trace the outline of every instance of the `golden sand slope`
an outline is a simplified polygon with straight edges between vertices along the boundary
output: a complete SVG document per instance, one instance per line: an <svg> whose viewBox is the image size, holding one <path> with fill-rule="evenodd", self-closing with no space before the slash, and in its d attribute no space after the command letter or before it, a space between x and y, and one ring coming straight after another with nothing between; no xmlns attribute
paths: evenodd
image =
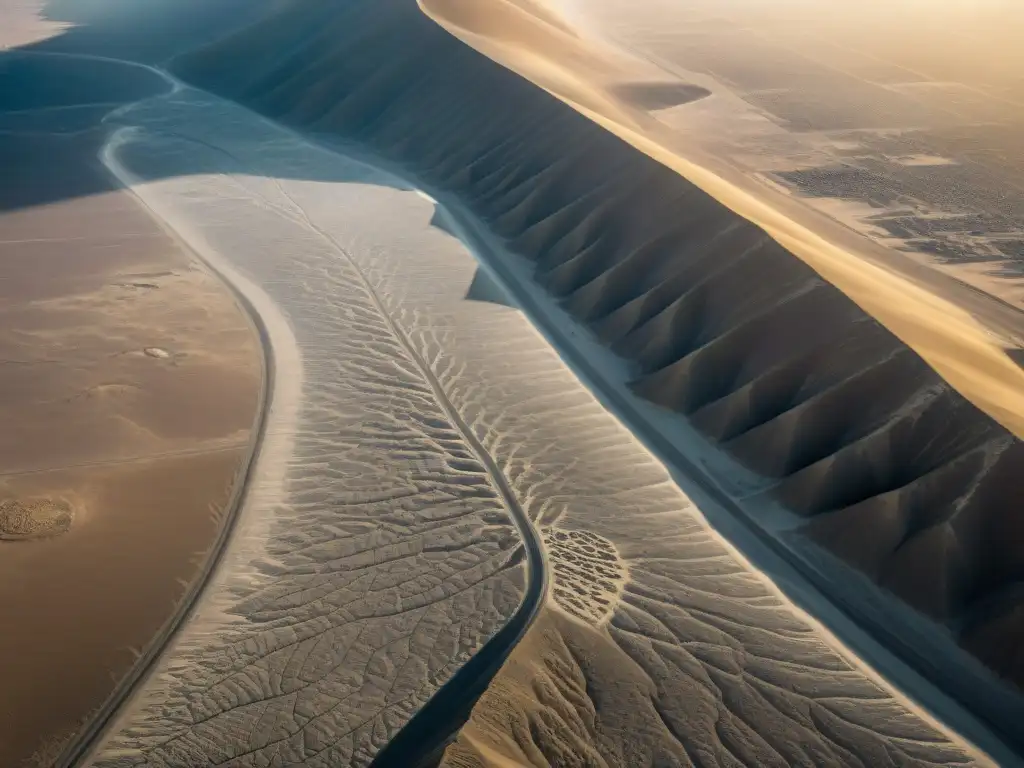
<svg viewBox="0 0 1024 768"><path fill-rule="evenodd" d="M884 324L969 399L1019 437L1024 437L1024 372L1004 351L1018 346L1022 337L1017 318L996 306L975 306L975 297L954 282L881 265L869 243L857 241L831 224L760 188L755 194L741 179L722 177L723 168L710 169L710 158L692 158L674 142L670 133L642 112L614 96L613 84L634 79L642 65L624 61L623 56L597 43L568 35L541 15L506 0L418 0L425 13L468 44L539 85L654 158L674 170L765 231ZM895 261L893 254L884 254L888 263Z"/></svg>
<svg viewBox="0 0 1024 768"><path fill-rule="evenodd" d="M608 765L595 746L595 707L586 690L586 679L565 640L565 630L584 634L594 631L569 623L568 618L546 607L504 666L492 685L479 701L469 722L446 753L442 765L451 768L508 768L515 766L583 765L604 768Z"/></svg>

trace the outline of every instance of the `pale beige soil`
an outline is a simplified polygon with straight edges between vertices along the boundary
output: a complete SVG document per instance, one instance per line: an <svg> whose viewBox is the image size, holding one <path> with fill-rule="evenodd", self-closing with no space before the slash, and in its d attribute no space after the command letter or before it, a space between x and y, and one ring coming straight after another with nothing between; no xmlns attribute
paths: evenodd
<svg viewBox="0 0 1024 768"><path fill-rule="evenodd" d="M0 0L0 50L26 45L60 34L66 25L45 19L43 13L45 6L45 0Z"/></svg>
<svg viewBox="0 0 1024 768"><path fill-rule="evenodd" d="M0 424L0 605L4 618L0 644L0 766L32 765L58 749L104 700L165 622L204 562L250 454L250 433L256 418L262 382L262 357L254 328L226 288L156 224L130 194L114 188L94 159L99 136L79 140L5 137L2 157L31 188L59 192L62 184L94 187L102 193L26 208L18 207L15 187L4 188L0 208Z"/></svg>

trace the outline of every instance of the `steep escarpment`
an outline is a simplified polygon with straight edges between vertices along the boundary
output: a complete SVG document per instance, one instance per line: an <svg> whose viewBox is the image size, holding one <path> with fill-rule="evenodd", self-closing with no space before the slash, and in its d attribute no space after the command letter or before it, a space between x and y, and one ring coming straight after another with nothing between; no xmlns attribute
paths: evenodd
<svg viewBox="0 0 1024 768"><path fill-rule="evenodd" d="M786 540L796 561L813 552L809 573L859 571L878 586L877 594L842 598L846 607L883 636L895 640L902 630L889 613L883 621L871 606L891 598L911 606L1011 685L1024 685L1021 659L1024 562L1023 531L1015 501L1023 488L1024 451L1019 440L969 402L911 349L849 298L759 229L698 188L532 84L461 43L424 16L411 0L333 2L298 0L267 21L177 63L180 76L308 132L357 141L436 187L454 194L517 254L534 262L536 282L627 365L636 395L687 418L713 448L761 479L754 494L746 491L741 505L750 522L769 536ZM995 723L1009 728L1009 715L991 698L952 678L929 648L905 648L900 652ZM780 516L788 521L784 535L775 529Z"/></svg>

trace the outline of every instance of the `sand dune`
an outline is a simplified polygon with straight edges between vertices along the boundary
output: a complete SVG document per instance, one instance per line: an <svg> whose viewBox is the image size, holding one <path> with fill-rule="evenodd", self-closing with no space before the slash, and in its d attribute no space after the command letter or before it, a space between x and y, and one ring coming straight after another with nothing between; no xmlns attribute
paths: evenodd
<svg viewBox="0 0 1024 768"><path fill-rule="evenodd" d="M553 39L546 21L523 11L510 14L506 2L492 2L487 8L470 0L419 0L421 7L434 20L478 50L534 82L676 172L765 231L882 322L979 407L1020 437L1024 434L1024 373L1004 352L1020 345L1020 322L1015 312L1005 310L998 302L979 302L955 281L916 267L892 252L882 251L831 222L719 165L690 146L679 147L679 139L643 111L613 98L609 85L643 63L625 60L616 50L596 42L580 43L569 48L561 40Z"/></svg>
<svg viewBox="0 0 1024 768"><path fill-rule="evenodd" d="M642 111L614 89L647 77L635 65L512 4L424 0L430 16L490 57L456 41L409 2L386 3L352 2L339 7L294 1L269 21L178 62L180 75L310 132L360 142L458 198L516 253L533 262L536 281L578 321L617 353L635 394L684 418L705 438L699 447L679 437L675 449L691 456L707 451L713 481L738 500L744 515L845 606L925 673L1009 732L1019 700L1001 684L968 664L969 673L943 662L951 641L960 643L1013 686L1023 683L1012 651L1021 567L1015 529L1024 373L1003 351L1014 325L1003 309L969 293L956 293L945 278L880 266L871 252L859 253L791 217L660 146ZM935 644L899 641L918 617L879 607L890 593L933 622ZM850 582L842 562L871 579L879 589L834 587Z"/></svg>
<svg viewBox="0 0 1024 768"><path fill-rule="evenodd" d="M855 764L906 765L986 764L986 757L877 681L711 531L668 473L582 385L521 312L505 303L467 298L481 266L453 234L462 226L449 211L399 178L319 147L214 96L188 90L137 105L121 116L127 126L104 156L149 207L221 269L266 313L277 373L267 431L239 531L205 600L94 754L100 766L292 763L313 766L431 766L511 647L516 677L499 676L483 705L519 724L510 736L470 727L488 761L572 765L576 754L598 765L684 764L691 753L712 764L735 756L752 764ZM520 646L517 627L538 570L522 546L528 532L542 536L551 598ZM181 164L206 170L187 176L166 173Z"/></svg>
<svg viewBox="0 0 1024 768"><path fill-rule="evenodd" d="M147 75L113 93L54 89L3 118L7 136L37 130L36 108L59 112L51 145L76 137L96 99L142 100L115 113L101 159L161 221L235 287L260 317L274 367L266 429L236 531L197 609L98 739L76 743L73 757L102 767L271 764L407 766L433 764L484 693L446 762L464 765L977 765L1004 758L1024 708L1019 694L1020 562L1012 503L1020 484L1020 370L1003 351L1016 329L1005 309L901 263L890 268L825 226L693 163L657 131L646 112L708 95L579 33L535 0L290 0L265 21L174 63L180 74L346 150L334 154L225 100L163 80L152 99ZM211 440L240 413L196 394L196 419L166 417L156 377L146 387L88 379L84 396L118 412L103 425L117 447L183 446L198 433ZM4 525L34 534L73 509L68 541L105 497L71 468L6 483L27 505L2 510ZM180 364L229 379L220 359L144 322L119 335L79 324L67 338L130 345L117 372ZM896 691L802 611L706 524L715 515L807 605L923 707ZM166 288L203 304L203 286L176 271L129 269L114 286L131 308ZM62 318L104 314L108 288L65 295L31 269L22 281ZM130 478L106 470L92 478L128 502L174 481L142 464ZM165 49L121 30L115 50L148 58L173 53L190 33L185 23ZM114 33L98 27L52 44L72 51ZM18 350L58 344L42 319ZM72 455L96 429L68 420ZM183 299L197 326L212 317ZM189 490L210 499L209 477ZM660 455L658 461L608 410ZM188 471L189 454L169 469ZM150 312L159 328L173 318Z"/></svg>

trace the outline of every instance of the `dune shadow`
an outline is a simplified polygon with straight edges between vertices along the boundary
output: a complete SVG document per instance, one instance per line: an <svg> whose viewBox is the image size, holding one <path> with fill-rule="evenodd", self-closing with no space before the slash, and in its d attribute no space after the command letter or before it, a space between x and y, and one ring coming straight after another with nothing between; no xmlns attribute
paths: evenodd
<svg viewBox="0 0 1024 768"><path fill-rule="evenodd" d="M415 68L437 67L427 74L392 66L416 36L381 32L378 60L364 38L371 19L357 15L316 34L331 43L306 60L296 55L278 70L253 76L244 65L260 70L259 52L232 49L188 62L181 75L300 129L337 130L444 190L456 192L511 250L535 262L545 292L640 377L629 382L630 396L692 425L711 447L729 452L739 468L771 482L776 503L804 519L842 520L838 527L811 529L819 546L837 549L869 520L916 516L916 492L947 493L934 479L944 471L952 488L985 488L970 499L980 529L994 531L1004 509L1010 518L1012 473L1022 453L998 452L1012 437L950 389L913 352L801 261L724 205L558 100L433 27L422 32L423 48L407 53ZM145 62L167 61L189 44L215 39L227 26L226 9L265 3L226 0L203 12L204 0L162 1L118 15L110 11L143 0L50 0L47 17L75 25L62 34L0 58L0 79L10 63L21 94L0 87L0 122L32 129L0 135L0 163L17 182L0 185L0 212L110 191L111 182L95 158L118 121L103 121L99 110L80 114L74 131L49 130L46 118L12 116L33 110L86 106L94 96L132 104L137 84L127 65L102 70L110 86L88 82L81 93L58 82L34 95L35 81L56 78L76 61L28 53L93 53ZM338 164L291 152L259 152L270 139L279 150L291 139L232 122L223 130L250 155L244 161L174 130L188 131L152 113L142 118L147 142L121 146L126 165L146 179L237 173L274 179L371 184L409 191L408 185L357 162ZM667 109L711 95L693 84L640 82L619 85L616 95L643 110ZM903 649L899 623L888 628L859 596L836 600L909 663L931 674L932 649ZM935 680L1004 731L1012 717L980 683L939 672ZM667 428L649 439L690 478L695 490L713 485L676 445ZM464 299L516 307L489 274L477 267ZM988 451L1004 470L960 479L970 451ZM737 508L735 518L774 548L758 519L745 520ZM435 208L430 224L457 238L449 221ZM183 109L203 94L185 90L170 97ZM361 55L342 61L332 47L356 44ZM434 739L434 724L403 733ZM1007 575L1018 563L1008 553L999 565ZM162 130L172 142L149 153L149 138L159 145ZM876 462L898 451L914 461ZM430 88L408 88L408 83L423 75ZM798 562L808 580L825 578ZM373 16L374 3L351 3ZM907 605L925 602L908 590ZM949 612L968 610L966 597ZM259 99L251 82L265 81Z"/></svg>
<svg viewBox="0 0 1024 768"><path fill-rule="evenodd" d="M622 84L614 88L613 92L623 100L638 108L648 110L659 110L678 106L702 99L711 95L711 91L698 85L683 83L638 82Z"/></svg>
<svg viewBox="0 0 1024 768"><path fill-rule="evenodd" d="M478 265L464 298L468 301L487 303L513 308L518 308L517 302L495 279L489 272ZM451 225L451 221L440 206L435 203L435 208L429 225L458 240L462 239L461 234Z"/></svg>
<svg viewBox="0 0 1024 768"><path fill-rule="evenodd" d="M507 293L484 269L477 267L470 285L465 296L465 300L472 301L490 303L511 308L517 308L515 301Z"/></svg>
<svg viewBox="0 0 1024 768"><path fill-rule="evenodd" d="M453 237L458 237L458 235L452 228L447 217L443 215L442 211L435 204L435 210L430 222L430 226L440 230Z"/></svg>
<svg viewBox="0 0 1024 768"><path fill-rule="evenodd" d="M23 50L93 54L148 63L164 61L185 50L211 43L227 33L255 20L272 7L275 0L107 0L46 0L41 16L47 21L68 25L61 33L25 46Z"/></svg>
<svg viewBox="0 0 1024 768"><path fill-rule="evenodd" d="M129 66L111 61L40 55L16 50L0 56L0 117L12 112L23 112L68 107L80 107L100 104L115 105L133 102L169 91L171 85L156 72L142 67ZM48 128L43 120L36 128L44 133ZM93 116L93 125L99 121Z"/></svg>
<svg viewBox="0 0 1024 768"><path fill-rule="evenodd" d="M0 214L109 192L115 184L98 162L98 153L114 131L123 126L136 124L134 118L148 111L147 100L169 94L173 84L154 69L129 62L94 59L29 46L0 53L0 167L4 168L7 183L0 183ZM336 163L290 165L257 153L242 165L226 155L201 151L177 154L172 161L149 162L138 160L152 180L176 177L234 172L271 178L384 186L411 192L409 184L359 162L346 163L343 170ZM199 91L189 89L174 96L184 104L207 97ZM312 136L313 141L344 153L345 147L328 136ZM158 140L161 132L174 130L155 121L143 128ZM122 120L113 115L118 109L132 111ZM177 141L195 141L179 134ZM438 216L433 225L445 228Z"/></svg>

